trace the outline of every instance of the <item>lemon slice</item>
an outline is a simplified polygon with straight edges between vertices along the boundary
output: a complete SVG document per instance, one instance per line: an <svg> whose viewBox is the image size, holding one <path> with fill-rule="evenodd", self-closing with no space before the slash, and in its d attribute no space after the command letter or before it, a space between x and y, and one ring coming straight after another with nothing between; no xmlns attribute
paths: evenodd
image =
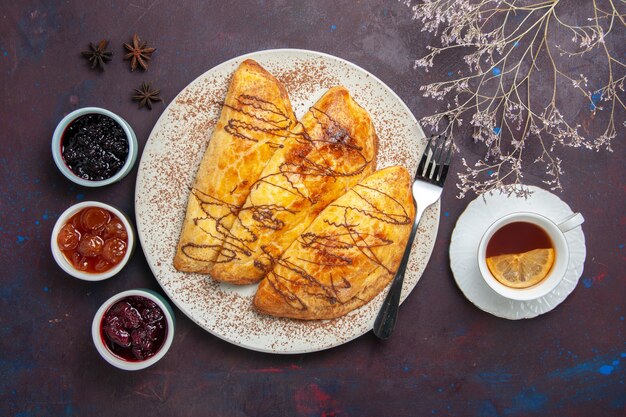
<svg viewBox="0 0 626 417"><path fill-rule="evenodd" d="M488 268L496 279L504 285L514 288L526 288L537 284L547 276L554 262L555 256L555 252L553 248L547 249L538 249L518 254L508 254L497 256L488 257L486 260Z"/></svg>

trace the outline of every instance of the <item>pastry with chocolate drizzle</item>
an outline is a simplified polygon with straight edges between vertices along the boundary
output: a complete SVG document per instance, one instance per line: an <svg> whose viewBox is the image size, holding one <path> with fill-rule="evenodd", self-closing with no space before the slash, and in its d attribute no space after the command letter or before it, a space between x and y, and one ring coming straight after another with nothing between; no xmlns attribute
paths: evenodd
<svg viewBox="0 0 626 417"><path fill-rule="evenodd" d="M274 262L309 225L323 209L375 170L378 139L369 114L352 99L345 87L334 87L327 91L303 117L291 136L283 142L284 146L276 151L258 179L254 184L230 231L226 234L220 254L210 274L214 279L235 284L247 284L258 282L272 269Z"/></svg>
<svg viewBox="0 0 626 417"><path fill-rule="evenodd" d="M254 61L246 59L234 73L221 114L199 168L190 194L185 218L173 265L180 271L210 273L216 279L238 284L261 281L253 303L259 312L275 316L309 320L339 317L369 302L388 285L399 265L415 213L410 187L410 176L404 167L391 167L375 172L378 141L370 116L351 97L344 87L333 87L313 106L300 122L296 121L286 90L275 78Z"/></svg>
<svg viewBox="0 0 626 417"><path fill-rule="evenodd" d="M223 242L247 196L274 152L283 146L284 140L292 135L291 131L297 123L286 89L278 80L253 60L248 59L241 64L233 75L220 116L198 170L189 198L183 226L173 265L180 271L207 273L218 255Z"/></svg>
<svg viewBox="0 0 626 417"><path fill-rule="evenodd" d="M254 305L259 312L275 316L309 320L318 319L329 319L339 317L369 302L388 285L399 265L408 238L415 213L415 209L410 190L411 178L404 167L394 166L373 173L325 208L284 253L280 258L273 259L274 267L261 282L254 298Z"/></svg>

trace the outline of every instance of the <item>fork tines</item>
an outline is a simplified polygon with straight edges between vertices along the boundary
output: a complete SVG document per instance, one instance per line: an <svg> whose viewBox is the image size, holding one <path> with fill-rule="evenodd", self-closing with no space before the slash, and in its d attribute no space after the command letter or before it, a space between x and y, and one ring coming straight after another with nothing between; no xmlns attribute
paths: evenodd
<svg viewBox="0 0 626 417"><path fill-rule="evenodd" d="M416 179L420 179L442 186L446 177L451 159L453 145L453 141L445 134L438 134L430 137L419 164L416 174Z"/></svg>

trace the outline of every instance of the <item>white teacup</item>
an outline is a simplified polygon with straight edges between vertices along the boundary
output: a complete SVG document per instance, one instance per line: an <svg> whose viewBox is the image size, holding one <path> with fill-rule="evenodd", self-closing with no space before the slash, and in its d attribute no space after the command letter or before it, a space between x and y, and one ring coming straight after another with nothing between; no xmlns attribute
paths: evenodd
<svg viewBox="0 0 626 417"><path fill-rule="evenodd" d="M582 224L585 218L579 213L574 213L557 224L546 217L532 212L517 212L505 216L495 221L485 232L481 239L478 249L477 256L479 269L484 280L494 291L502 296L512 300L525 301L536 299L545 296L555 289L565 276L569 262L569 251L565 235L569 231ZM486 258L487 245L494 233L504 226L515 222L527 222L537 225L547 233L553 245L555 252L554 264L546 277L538 283L528 288L514 288L504 285L493 276L487 265Z"/></svg>

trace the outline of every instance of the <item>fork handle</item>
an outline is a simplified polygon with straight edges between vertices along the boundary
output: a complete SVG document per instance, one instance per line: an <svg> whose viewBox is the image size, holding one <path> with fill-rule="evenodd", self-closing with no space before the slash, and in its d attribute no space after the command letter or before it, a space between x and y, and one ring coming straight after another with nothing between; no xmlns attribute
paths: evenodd
<svg viewBox="0 0 626 417"><path fill-rule="evenodd" d="M394 329L398 312L403 283L409 257L418 226L425 207L418 207L418 208L407 244L405 248L403 256L397 271L394 277L389 290L374 323L373 332L379 339L384 340L388 339Z"/></svg>

